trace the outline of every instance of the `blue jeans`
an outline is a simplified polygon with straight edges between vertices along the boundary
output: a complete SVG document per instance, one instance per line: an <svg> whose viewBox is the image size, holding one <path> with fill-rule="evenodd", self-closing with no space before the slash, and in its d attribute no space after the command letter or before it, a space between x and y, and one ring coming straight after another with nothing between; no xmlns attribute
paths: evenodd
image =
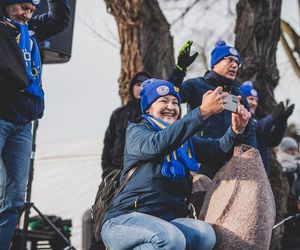
<svg viewBox="0 0 300 250"><path fill-rule="evenodd" d="M137 212L131 212L131 213L115 217L108 220L103 224L101 234L102 239L109 250L151 250L155 249L176 250L201 250L206 250L211 249L215 246L216 237L212 226L202 221L189 218L181 218L175 219L169 222L153 216Z"/></svg>
<svg viewBox="0 0 300 250"><path fill-rule="evenodd" d="M29 167L31 152L32 137L31 132L31 123L22 126L11 123L0 119L0 153L1 151L0 160L0 250L7 250L14 233L15 228L19 218L19 212L24 204L25 193L28 176Z"/></svg>

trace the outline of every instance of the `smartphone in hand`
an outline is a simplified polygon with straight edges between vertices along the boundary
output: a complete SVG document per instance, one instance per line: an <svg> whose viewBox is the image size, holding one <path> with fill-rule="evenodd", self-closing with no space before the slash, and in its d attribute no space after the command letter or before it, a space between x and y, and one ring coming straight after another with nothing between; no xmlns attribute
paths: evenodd
<svg viewBox="0 0 300 250"><path fill-rule="evenodd" d="M236 113L238 108L238 100L237 96L230 94L223 99L227 102L224 105L224 109L225 109L232 112Z"/></svg>

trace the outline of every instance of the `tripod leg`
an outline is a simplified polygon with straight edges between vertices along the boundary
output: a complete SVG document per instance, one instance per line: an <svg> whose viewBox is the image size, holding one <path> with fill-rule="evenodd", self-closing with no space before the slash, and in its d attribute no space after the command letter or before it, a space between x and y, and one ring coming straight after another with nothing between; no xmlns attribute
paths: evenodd
<svg viewBox="0 0 300 250"><path fill-rule="evenodd" d="M33 203L29 203L25 202L24 207L24 216L23 231L21 243L21 249L26 250L26 246L28 231L29 217L30 211L30 207L33 206Z"/></svg>
<svg viewBox="0 0 300 250"><path fill-rule="evenodd" d="M59 236L69 245L69 248L67 249L72 250L70 249L76 250L76 249L71 243L61 232L48 218L41 213L36 206L32 205L32 207L41 217Z"/></svg>

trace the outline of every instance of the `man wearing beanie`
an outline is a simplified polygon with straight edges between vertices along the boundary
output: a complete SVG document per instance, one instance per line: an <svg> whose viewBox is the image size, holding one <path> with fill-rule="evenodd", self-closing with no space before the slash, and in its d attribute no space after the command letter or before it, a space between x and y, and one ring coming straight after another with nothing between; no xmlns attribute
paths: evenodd
<svg viewBox="0 0 300 250"><path fill-rule="evenodd" d="M240 84L235 80L241 61L240 55L234 47L228 45L223 41L218 41L211 53L211 71L206 72L204 76L186 80L182 83L183 79L186 74L186 69L192 64L196 57L197 53L191 56L190 52L192 41L188 41L181 49L178 55L178 59L177 64L170 77L170 81L180 88L180 94L183 102L187 102L189 109L193 109L201 104L203 94L209 90L214 90L217 86L222 86L223 90L233 95L238 96L241 94L239 88ZM225 109L224 111L209 118L201 133L203 137L220 138L226 131L231 123L231 112ZM240 143L244 143L256 147L256 143L255 128L252 120L250 120L246 128L246 134L241 139ZM217 171L223 166L225 162L222 162L222 164L218 165L211 163L203 164L199 172L213 178ZM249 109L247 101L243 96L241 103L248 109ZM228 155L228 161L232 155L232 150Z"/></svg>
<svg viewBox="0 0 300 250"><path fill-rule="evenodd" d="M292 113L294 108L294 104L284 106L283 102L281 102L273 109L272 113L264 117L257 117L255 112L257 108L259 100L258 94L251 81L247 81L242 84L240 88L241 92L246 98L249 104L250 109L254 122L256 126L256 131L257 147L260 152L264 165L266 171L269 176L269 172L270 174L268 151L268 147L274 147L278 145L281 141L284 136L287 125L287 120Z"/></svg>
<svg viewBox="0 0 300 250"><path fill-rule="evenodd" d="M39 4L40 0L0 0L0 4L4 15L0 20L0 150L1 154L0 163L0 250L8 250L22 208L24 204L24 199L28 175L31 152L32 137L31 132L31 122L42 117L44 109L44 93L42 89L41 78L41 59L37 42L44 40L60 32L67 27L70 15L70 11L67 0L48 0L49 11L43 15L32 17Z"/></svg>

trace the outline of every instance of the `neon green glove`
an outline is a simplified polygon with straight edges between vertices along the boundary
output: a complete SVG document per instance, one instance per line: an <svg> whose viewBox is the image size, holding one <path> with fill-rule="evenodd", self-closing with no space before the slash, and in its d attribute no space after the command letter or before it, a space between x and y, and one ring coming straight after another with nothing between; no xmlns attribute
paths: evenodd
<svg viewBox="0 0 300 250"><path fill-rule="evenodd" d="M198 53L197 51L194 55L190 56L190 52L193 41L189 40L183 45L179 51L177 61L176 68L181 71L186 72L186 70L194 61L198 55Z"/></svg>

